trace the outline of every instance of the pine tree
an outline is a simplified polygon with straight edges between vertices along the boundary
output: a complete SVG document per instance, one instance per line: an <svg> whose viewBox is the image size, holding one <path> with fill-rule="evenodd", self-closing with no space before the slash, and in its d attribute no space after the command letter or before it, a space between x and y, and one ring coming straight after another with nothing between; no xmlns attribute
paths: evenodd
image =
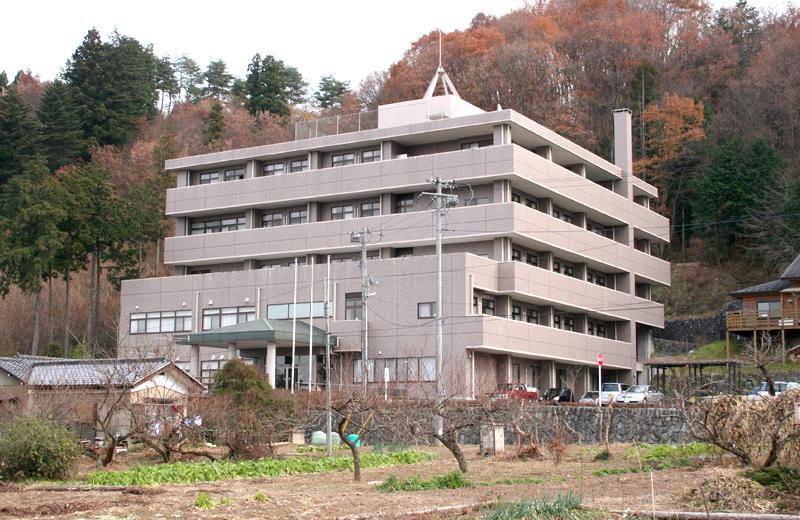
<svg viewBox="0 0 800 520"><path fill-rule="evenodd" d="M284 76L284 82L286 86L285 94L288 102L295 105L305 103L309 84L304 80L302 75L296 67L288 66L284 66L283 70Z"/></svg>
<svg viewBox="0 0 800 520"><path fill-rule="evenodd" d="M233 76L227 72L227 66L224 61L220 60L210 62L208 67L203 76L206 86L202 88L202 94L204 98L212 97L218 101L227 97L229 93Z"/></svg>
<svg viewBox="0 0 800 520"><path fill-rule="evenodd" d="M24 167L35 159L40 150L42 138L41 133L41 125L33 114L32 108L17 93L14 87L8 89L6 95L0 97L0 185L4 184L11 178L21 173Z"/></svg>
<svg viewBox="0 0 800 520"><path fill-rule="evenodd" d="M337 80L332 76L323 76L320 81L319 90L313 95L321 108L329 108L341 103L341 98L345 93L349 91L349 82L344 82Z"/></svg>
<svg viewBox="0 0 800 520"><path fill-rule="evenodd" d="M212 105L212 110L202 119L207 126L202 132L206 137L204 143L215 148L220 148L224 140L226 130L226 126L222 104L218 101Z"/></svg>
<svg viewBox="0 0 800 520"><path fill-rule="evenodd" d="M86 153L86 145L80 120L75 102L69 87L57 80L47 88L42 99L38 113L39 120L42 124L42 152L51 171L55 171L59 168L74 163Z"/></svg>
<svg viewBox="0 0 800 520"><path fill-rule="evenodd" d="M260 54L256 54L248 68L248 74L245 84L247 100L245 105L252 116L264 112L269 112L287 118L291 111L287 103L284 66L281 60L275 60L273 56L269 55L261 59Z"/></svg>

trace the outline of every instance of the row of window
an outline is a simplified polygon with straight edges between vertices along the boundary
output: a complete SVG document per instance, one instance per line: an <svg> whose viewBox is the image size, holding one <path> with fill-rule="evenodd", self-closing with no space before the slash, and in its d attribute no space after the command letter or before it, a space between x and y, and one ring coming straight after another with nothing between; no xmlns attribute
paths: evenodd
<svg viewBox="0 0 800 520"><path fill-rule="evenodd" d="M130 333L135 334L173 332L186 332L191 331L192 321L192 310L186 311L173 311L138 313L132 313L130 316Z"/></svg>
<svg viewBox="0 0 800 520"><path fill-rule="evenodd" d="M203 330L210 330L255 320L256 319L255 306L248 306L246 307L232 307L217 309L203 309Z"/></svg>
<svg viewBox="0 0 800 520"><path fill-rule="evenodd" d="M533 324L539 324L539 313L538 309L530 308L526 308L523 315L523 307L518 305L512 305L511 310L511 319L515 321L523 321ZM473 314L482 314L492 316L496 316L496 309L494 300L484 298L480 299L481 307L478 306L479 299L477 296L473 298ZM553 327L564 330L571 331L575 331L575 321L573 317L565 316L557 314L553 316ZM596 324L592 322L588 322L588 334L600 337L606 337L606 326L603 324ZM433 317L433 313L423 316L421 310L425 306L434 304L418 304L418 318Z"/></svg>
<svg viewBox="0 0 800 520"><path fill-rule="evenodd" d="M436 372L435 357L423 357L421 358L381 358L369 360L367 364L367 382L403 382L426 381L434 381ZM362 382L362 360L354 360L353 371L354 382Z"/></svg>
<svg viewBox="0 0 800 520"><path fill-rule="evenodd" d="M245 217L233 217L222 219L218 218L211 220L192 220L190 228L190 234L192 235L214 233L241 230L245 229Z"/></svg>

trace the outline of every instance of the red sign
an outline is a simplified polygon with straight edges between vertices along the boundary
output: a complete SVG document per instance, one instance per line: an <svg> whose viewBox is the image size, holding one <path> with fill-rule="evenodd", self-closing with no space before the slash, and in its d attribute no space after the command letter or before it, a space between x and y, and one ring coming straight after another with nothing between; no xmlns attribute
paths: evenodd
<svg viewBox="0 0 800 520"><path fill-rule="evenodd" d="M597 358L597 363L602 366L604 362L604 357L602 353L598 353Z"/></svg>

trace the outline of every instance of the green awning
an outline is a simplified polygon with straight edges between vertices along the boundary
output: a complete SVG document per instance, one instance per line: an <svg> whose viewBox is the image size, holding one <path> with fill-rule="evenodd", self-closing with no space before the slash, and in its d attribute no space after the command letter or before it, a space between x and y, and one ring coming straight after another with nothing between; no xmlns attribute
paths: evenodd
<svg viewBox="0 0 800 520"><path fill-rule="evenodd" d="M185 335L175 335L174 339L176 344L193 344L211 347L227 347L229 342L236 342L239 349L246 348L263 347L265 342L274 341L280 346L291 345L293 326L291 320L273 320L264 318L208 331ZM296 345L308 345L313 328L313 346L325 346L326 341L325 336L327 331L309 325L297 320L296 325L295 341ZM338 341L337 337L331 335L331 346L335 347Z"/></svg>

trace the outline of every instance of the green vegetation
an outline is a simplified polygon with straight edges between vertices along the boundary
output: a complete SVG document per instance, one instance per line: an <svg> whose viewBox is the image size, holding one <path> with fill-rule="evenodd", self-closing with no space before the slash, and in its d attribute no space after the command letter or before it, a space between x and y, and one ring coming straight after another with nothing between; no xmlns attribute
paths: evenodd
<svg viewBox="0 0 800 520"><path fill-rule="evenodd" d="M756 470L751 470L743 472L744 476L766 487L770 487L778 491L784 492L797 493L800 491L800 473L797 469L793 469L784 467L763 467Z"/></svg>
<svg viewBox="0 0 800 520"><path fill-rule="evenodd" d="M597 471L592 472L591 475L600 477L610 475L616 475L628 473L628 470L623 468L604 468Z"/></svg>
<svg viewBox="0 0 800 520"><path fill-rule="evenodd" d="M13 418L4 424L0 430L0 477L9 480L15 480L31 478L61 479L67 476L79 454L77 440L72 432L50 420L27 416Z"/></svg>
<svg viewBox="0 0 800 520"><path fill-rule="evenodd" d="M531 499L519 501L500 502L488 508L481 511L481 515L484 520L510 520L526 518L534 518L542 520L588 520L593 517L593 513L577 509L581 501L581 495L568 493L550 498Z"/></svg>
<svg viewBox="0 0 800 520"><path fill-rule="evenodd" d="M309 453L326 452L328 447L324 446L316 446L310 445L308 446L301 446L292 450L296 453ZM349 448L344 445L336 444L332 446L332 451L339 451L348 450ZM375 453L375 450L372 451Z"/></svg>
<svg viewBox="0 0 800 520"><path fill-rule="evenodd" d="M676 445L663 445L652 447L650 452L642 455L642 459L647 460L666 460L690 457L715 455L719 453L719 449L711 445L699 442L692 442L692 443Z"/></svg>
<svg viewBox="0 0 800 520"><path fill-rule="evenodd" d="M261 502L268 502L269 500L270 499L261 492L259 492L254 496L254 500Z"/></svg>
<svg viewBox="0 0 800 520"><path fill-rule="evenodd" d="M725 340L720 340L703 346L693 350L688 357L692 360L712 360L727 359L727 345ZM730 351L731 357L735 357L739 355L741 351L741 341L737 340L731 340L730 345Z"/></svg>
<svg viewBox="0 0 800 520"><path fill-rule="evenodd" d="M593 460L596 461L605 461L609 460L613 457L612 456L611 452L607 450L603 450L596 455Z"/></svg>
<svg viewBox="0 0 800 520"><path fill-rule="evenodd" d="M435 476L428 479L422 479L419 475L400 481L395 474L391 474L383 483L376 486L376 490L385 492L406 491L434 490L439 489L455 489L473 486L472 482L467 479L460 470L455 470L450 473L445 475Z"/></svg>
<svg viewBox="0 0 800 520"><path fill-rule="evenodd" d="M524 483L540 484L545 481L538 478L526 477L528 478L508 479L501 479L491 482L487 482L476 483L474 484L484 486L501 485L510 485Z"/></svg>
<svg viewBox="0 0 800 520"><path fill-rule="evenodd" d="M152 486L170 482L175 483L189 483L227 479L244 478L269 477L353 469L353 457L337 456L312 459L298 457L282 460L278 460L266 458L254 461L203 463L177 463L146 467L136 466L126 471L97 472L90 475L87 481L93 485L129 485ZM432 461L436 455L431 453L408 450L388 455L375 455L368 453L361 455L361 465L365 468L387 467Z"/></svg>
<svg viewBox="0 0 800 520"><path fill-rule="evenodd" d="M201 509L207 509L216 507L217 504L214 501L206 492L202 492L196 499L193 505Z"/></svg>

